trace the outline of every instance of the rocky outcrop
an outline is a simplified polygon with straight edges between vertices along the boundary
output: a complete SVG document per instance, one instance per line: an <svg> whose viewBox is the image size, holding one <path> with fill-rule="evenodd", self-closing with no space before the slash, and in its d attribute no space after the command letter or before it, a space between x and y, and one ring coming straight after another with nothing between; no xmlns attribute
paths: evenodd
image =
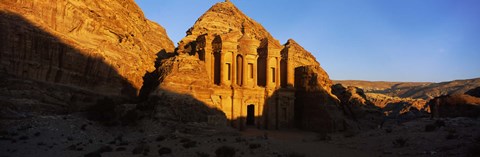
<svg viewBox="0 0 480 157"><path fill-rule="evenodd" d="M67 0L1 0L0 5L0 72L18 77L67 85L74 87L86 89L94 92L111 95L136 96L143 83L143 76L147 73L155 70L154 64L158 53L162 51L173 51L174 47L163 28L159 25L146 19L138 6L131 0L106 1L88 0L81 1Z"/></svg>
<svg viewBox="0 0 480 157"><path fill-rule="evenodd" d="M466 92L465 94L470 95L475 97L480 98L480 87L476 87L478 88L475 88Z"/></svg>
<svg viewBox="0 0 480 157"><path fill-rule="evenodd" d="M327 91L327 93L331 93L331 90L332 82L329 78L329 76L326 72L320 65L320 64L312 54L306 50L295 41L293 39L289 39L285 45L284 43L284 47L281 53L282 53L282 57L286 60L288 60L289 64L288 66L292 66L293 71L294 73L294 69L299 67L306 66L314 66L313 70L319 75L317 75L319 82L320 80L319 85Z"/></svg>
<svg viewBox="0 0 480 157"><path fill-rule="evenodd" d="M475 97L465 94L455 94L453 95L448 95L437 97L433 99L428 102L428 106L429 106L433 117L480 117L480 98Z"/></svg>
<svg viewBox="0 0 480 157"><path fill-rule="evenodd" d="M297 125L304 129L322 132L331 132L345 130L347 129L347 120L340 106L340 101L324 88L322 86L324 81L321 74L317 73L319 67L315 66L303 66L295 69L295 86L296 90L295 95L295 113Z"/></svg>
<svg viewBox="0 0 480 157"><path fill-rule="evenodd" d="M412 110L416 110L421 111L430 112L430 111L426 105L427 101L422 99L403 98L395 97L391 97L386 95L371 93L366 93L367 99L371 102L376 106L382 108L385 112L386 115L395 115L402 114L408 112Z"/></svg>
<svg viewBox="0 0 480 157"><path fill-rule="evenodd" d="M159 79L162 83L158 86L158 90L151 94L156 95L162 95L162 92L167 91L174 92L180 94L200 95L199 91L202 91L210 93L212 92L211 84L209 81L207 73L204 67L204 63L199 60L195 56L191 56L183 54L164 60L160 65L158 71L160 75Z"/></svg>
<svg viewBox="0 0 480 157"><path fill-rule="evenodd" d="M340 84L335 84L337 85L332 86L332 92L335 96L339 98L342 108L344 113L352 119L358 122L360 127L368 129L375 128L384 120L384 116L381 109L368 100L363 90L359 88L351 86L345 87Z"/></svg>

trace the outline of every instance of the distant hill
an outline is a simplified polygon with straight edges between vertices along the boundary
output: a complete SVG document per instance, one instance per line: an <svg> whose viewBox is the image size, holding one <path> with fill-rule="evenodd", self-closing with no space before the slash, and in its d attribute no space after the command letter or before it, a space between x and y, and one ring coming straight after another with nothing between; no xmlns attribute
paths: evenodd
<svg viewBox="0 0 480 157"><path fill-rule="evenodd" d="M373 81L346 80L336 80L332 81L336 84L339 83L345 86L355 86L364 89L368 93L377 93L404 98L424 99L426 100L431 99L438 96L449 94L455 94L464 93L472 89L480 86L480 78L476 78L474 79L461 80L457 80L446 82L435 83L427 82L395 82Z"/></svg>

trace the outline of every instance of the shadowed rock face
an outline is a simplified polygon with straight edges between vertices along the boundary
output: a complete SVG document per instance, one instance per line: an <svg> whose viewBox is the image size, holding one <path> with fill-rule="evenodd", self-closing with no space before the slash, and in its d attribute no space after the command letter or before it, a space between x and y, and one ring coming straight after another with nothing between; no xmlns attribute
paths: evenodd
<svg viewBox="0 0 480 157"><path fill-rule="evenodd" d="M296 122L298 126L304 129L312 130L322 132L331 132L345 130L347 129L347 120L340 105L340 101L322 86L324 80L321 73L317 73L319 67L315 66L303 66L295 69L295 86L296 90L295 109Z"/></svg>
<svg viewBox="0 0 480 157"><path fill-rule="evenodd" d="M339 99L344 113L351 118L356 121L360 123L359 127L369 129L374 128L384 120L384 116L382 113L380 108L374 105L367 97L362 89L352 86L344 87L340 84L335 84L337 85L332 86L332 93Z"/></svg>
<svg viewBox="0 0 480 157"><path fill-rule="evenodd" d="M448 95L437 97L429 101L427 105L429 105L431 112L433 117L480 117L480 98L475 97L465 94L455 94L453 95Z"/></svg>
<svg viewBox="0 0 480 157"><path fill-rule="evenodd" d="M82 88L103 94L135 96L143 83L143 77L146 72L155 70L154 63L156 59L156 54L162 50L173 51L174 47L163 28L157 24L146 19L138 6L131 0L106 1L88 0L83 1L65 0L1 0L0 5L1 18L0 23L0 72L18 77L69 85Z"/></svg>
<svg viewBox="0 0 480 157"><path fill-rule="evenodd" d="M466 92L465 94L467 94L475 97L480 98L480 87L476 87L478 88L475 88Z"/></svg>

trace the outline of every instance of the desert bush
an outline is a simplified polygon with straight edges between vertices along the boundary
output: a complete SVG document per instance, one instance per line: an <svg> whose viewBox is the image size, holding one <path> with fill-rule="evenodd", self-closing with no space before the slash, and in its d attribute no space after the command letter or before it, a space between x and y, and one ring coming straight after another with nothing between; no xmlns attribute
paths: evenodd
<svg viewBox="0 0 480 157"><path fill-rule="evenodd" d="M246 139L241 137L236 137L235 140L237 143L244 142L246 141Z"/></svg>
<svg viewBox="0 0 480 157"><path fill-rule="evenodd" d="M295 152L292 152L287 155L289 157L305 157L306 155Z"/></svg>
<svg viewBox="0 0 480 157"><path fill-rule="evenodd" d="M448 128L447 131L448 133L446 137L447 140L454 139L458 138L458 135L455 129L453 128Z"/></svg>
<svg viewBox="0 0 480 157"><path fill-rule="evenodd" d="M113 148L109 146L103 146L99 148L98 151L98 152L102 153L107 152L112 152L113 150Z"/></svg>
<svg viewBox="0 0 480 157"><path fill-rule="evenodd" d="M189 141L182 144L183 147L188 149L189 148L196 147L197 143L196 141Z"/></svg>
<svg viewBox="0 0 480 157"><path fill-rule="evenodd" d="M391 128L387 128L385 129L386 133L390 133L394 130Z"/></svg>
<svg viewBox="0 0 480 157"><path fill-rule="evenodd" d="M148 145L144 144L141 144L137 146L132 150L132 154L142 154L143 152L144 156L146 153L147 155L150 150Z"/></svg>
<svg viewBox="0 0 480 157"><path fill-rule="evenodd" d="M407 145L407 143L408 139L401 137L400 137L396 139L392 142L394 146L395 147L403 147Z"/></svg>
<svg viewBox="0 0 480 157"><path fill-rule="evenodd" d="M234 157L236 152L236 151L233 147L227 146L223 145L225 146L222 146L216 149L215 153L216 155L216 157Z"/></svg>
<svg viewBox="0 0 480 157"><path fill-rule="evenodd" d="M445 127L446 126L445 121L441 120L436 120L434 124L436 127L440 128L441 127Z"/></svg>
<svg viewBox="0 0 480 157"><path fill-rule="evenodd" d="M160 156L164 155L165 154L171 154L172 152L173 151L169 148L167 147L163 147L159 149L158 152Z"/></svg>
<svg viewBox="0 0 480 157"><path fill-rule="evenodd" d="M210 155L208 153L202 152L196 152L196 155L199 157L209 157Z"/></svg>
<svg viewBox="0 0 480 157"><path fill-rule="evenodd" d="M435 131L436 127L434 124L427 124L425 127L425 131L428 132L430 132Z"/></svg>
<svg viewBox="0 0 480 157"><path fill-rule="evenodd" d="M253 144L249 144L249 148L252 149L257 149L261 147L261 144L255 143L251 143Z"/></svg>
<svg viewBox="0 0 480 157"><path fill-rule="evenodd" d="M166 137L162 135L159 135L156 139L157 143L158 142L162 141L166 139Z"/></svg>

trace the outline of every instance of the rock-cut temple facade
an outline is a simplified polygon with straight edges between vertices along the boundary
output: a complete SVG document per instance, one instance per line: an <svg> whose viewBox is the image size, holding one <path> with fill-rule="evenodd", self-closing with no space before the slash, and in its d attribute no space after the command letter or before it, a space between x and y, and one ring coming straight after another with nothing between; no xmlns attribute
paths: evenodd
<svg viewBox="0 0 480 157"><path fill-rule="evenodd" d="M288 62L287 57L282 58L281 50L282 46L266 39L259 41L246 35L236 38L236 34L225 34L214 36L202 35L197 39L196 51L200 60L205 62L205 67L214 89L210 96L212 101L213 105L222 110L233 125L241 127L246 126L255 126L263 128L276 129L288 127L292 127L294 119L294 106L295 94L293 88L289 88L288 84L293 85L293 80L294 74L287 71Z"/></svg>
<svg viewBox="0 0 480 157"><path fill-rule="evenodd" d="M210 107L223 111L232 126L241 128L247 126L270 129L276 129L293 127L295 119L295 69L300 66L311 65L320 65L311 54L291 39L285 45L281 45L279 41L273 38L262 26L245 15L230 2L216 4L197 20L194 26L187 31L187 36L180 41L176 52L180 55L176 57L178 64L177 71L164 80L160 88L192 96Z"/></svg>

